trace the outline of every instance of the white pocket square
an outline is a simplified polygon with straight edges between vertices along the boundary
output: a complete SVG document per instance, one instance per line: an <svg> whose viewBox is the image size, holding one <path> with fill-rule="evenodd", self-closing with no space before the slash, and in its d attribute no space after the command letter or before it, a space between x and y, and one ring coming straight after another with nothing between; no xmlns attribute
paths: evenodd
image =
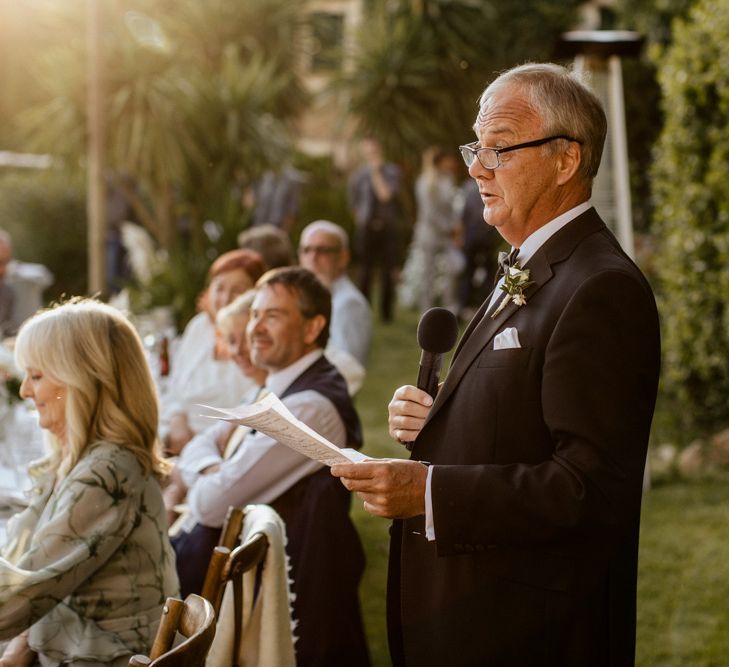
<svg viewBox="0 0 729 667"><path fill-rule="evenodd" d="M521 346L519 340L517 328L511 327L512 328L507 328L494 337L494 350L520 348Z"/></svg>

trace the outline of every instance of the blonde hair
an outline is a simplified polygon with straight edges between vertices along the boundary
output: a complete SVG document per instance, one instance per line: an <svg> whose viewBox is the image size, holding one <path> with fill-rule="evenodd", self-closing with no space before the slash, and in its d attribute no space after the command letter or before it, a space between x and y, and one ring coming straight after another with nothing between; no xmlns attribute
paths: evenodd
<svg viewBox="0 0 729 667"><path fill-rule="evenodd" d="M65 411L66 425L64 442L60 442L53 434L47 433L52 450L50 464L62 476L72 469L90 445L100 442L108 442L130 450L146 473L161 477L169 471L169 463L164 459L157 435L158 409L157 393L139 336L129 321L116 309L93 299L75 298L37 314L25 322L19 331L15 345L16 362L20 368L37 368L52 381L65 386L67 394Z"/></svg>
<svg viewBox="0 0 729 667"><path fill-rule="evenodd" d="M218 330L225 333L229 331L229 327L231 322L234 317L249 315L257 292L256 288L252 288L237 297L229 304L218 311L215 324Z"/></svg>

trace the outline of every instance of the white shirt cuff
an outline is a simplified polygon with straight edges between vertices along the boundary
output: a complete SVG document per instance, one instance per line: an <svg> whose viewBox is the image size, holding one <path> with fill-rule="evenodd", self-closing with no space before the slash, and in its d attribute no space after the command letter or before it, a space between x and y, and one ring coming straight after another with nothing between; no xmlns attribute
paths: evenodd
<svg viewBox="0 0 729 667"><path fill-rule="evenodd" d="M432 502L431 483L433 470L433 466L428 466L425 494L425 530L427 541L435 541L436 538L435 533L433 515Z"/></svg>

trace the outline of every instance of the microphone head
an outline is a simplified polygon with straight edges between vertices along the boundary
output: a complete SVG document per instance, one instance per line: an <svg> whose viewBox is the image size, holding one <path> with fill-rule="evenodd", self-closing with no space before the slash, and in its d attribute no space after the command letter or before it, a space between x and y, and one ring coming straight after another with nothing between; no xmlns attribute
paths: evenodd
<svg viewBox="0 0 729 667"><path fill-rule="evenodd" d="M417 340L420 347L427 352L438 354L443 354L447 352L454 346L458 333L458 324L456 316L449 310L439 307L429 308L422 316L417 327Z"/></svg>

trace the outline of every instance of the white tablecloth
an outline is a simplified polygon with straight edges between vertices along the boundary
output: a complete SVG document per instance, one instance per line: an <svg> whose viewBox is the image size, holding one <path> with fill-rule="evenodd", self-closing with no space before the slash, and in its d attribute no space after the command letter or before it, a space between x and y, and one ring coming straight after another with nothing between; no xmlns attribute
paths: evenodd
<svg viewBox="0 0 729 667"><path fill-rule="evenodd" d="M37 412L27 403L17 403L10 406L4 406L3 417L0 421L0 545L4 544L6 536L5 529L8 519L27 505L25 493L30 487L30 479L26 473L30 462L43 456L45 452L41 430L37 422Z"/></svg>

